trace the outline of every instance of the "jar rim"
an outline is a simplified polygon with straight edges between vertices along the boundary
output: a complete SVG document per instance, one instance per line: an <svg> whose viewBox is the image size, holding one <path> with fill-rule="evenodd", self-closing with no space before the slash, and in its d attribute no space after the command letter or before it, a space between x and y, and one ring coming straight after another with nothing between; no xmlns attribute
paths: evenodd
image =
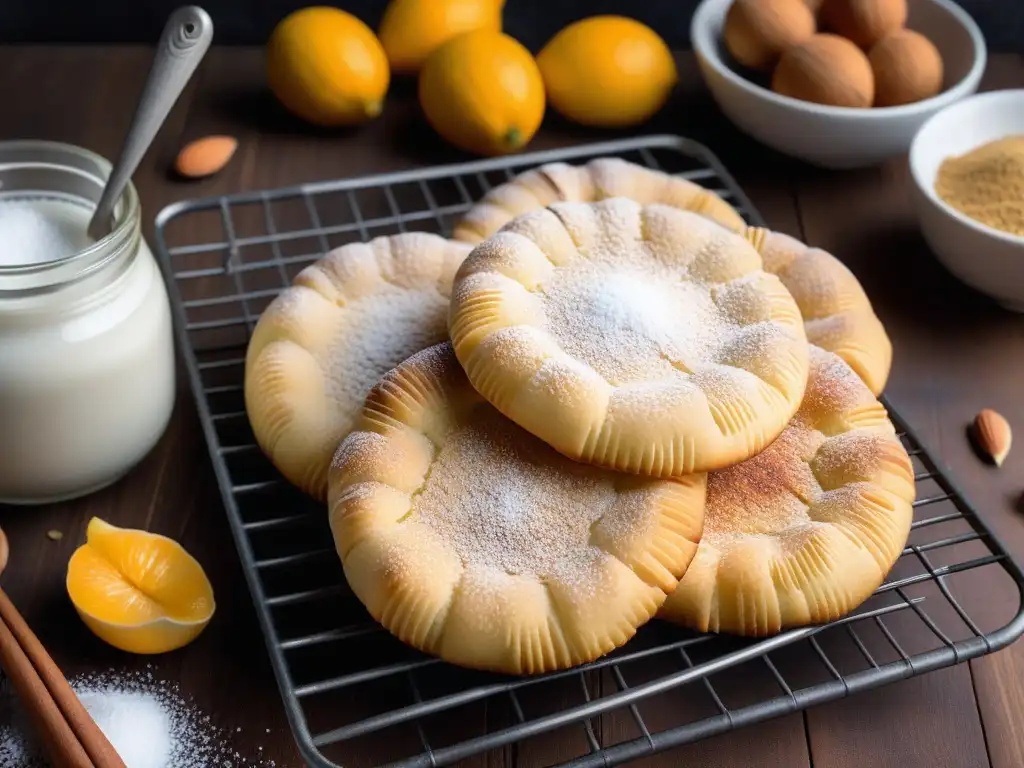
<svg viewBox="0 0 1024 768"><path fill-rule="evenodd" d="M112 163L101 155L88 149L67 143L43 140L18 139L0 142L0 201L42 195L57 199L63 198L84 204L93 211L113 168ZM137 243L140 227L140 201L134 184L130 179L113 210L114 223L111 231L102 238L65 257L28 264L0 265L0 296L11 293L20 294L51 290L81 279L115 261L127 250L133 250Z"/></svg>

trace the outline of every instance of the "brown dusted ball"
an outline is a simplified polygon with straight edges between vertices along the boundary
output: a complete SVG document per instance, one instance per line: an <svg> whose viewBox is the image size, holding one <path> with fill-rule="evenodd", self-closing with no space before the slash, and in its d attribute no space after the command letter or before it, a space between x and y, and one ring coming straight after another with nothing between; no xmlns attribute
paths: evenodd
<svg viewBox="0 0 1024 768"><path fill-rule="evenodd" d="M725 46L736 61L749 69L770 70L777 62L783 51L805 40L815 33L816 26L814 15L803 0L734 0L727 13L723 33Z"/></svg>
<svg viewBox="0 0 1024 768"><path fill-rule="evenodd" d="M822 28L847 38L862 48L867 50L886 35L901 28L905 25L908 13L907 0L824 0L821 6L819 18Z"/></svg>
<svg viewBox="0 0 1024 768"><path fill-rule="evenodd" d="M874 77L867 56L852 42L836 35L822 33L813 36L802 44L788 50L782 56L773 74L771 89L780 94L806 101L831 106L862 108L870 107L874 99Z"/></svg>
<svg viewBox="0 0 1024 768"><path fill-rule="evenodd" d="M916 102L934 96L941 90L943 81L943 61L936 47L924 35L908 29L901 29L888 35L873 46L869 53L869 58L875 78L875 107L896 106Z"/></svg>

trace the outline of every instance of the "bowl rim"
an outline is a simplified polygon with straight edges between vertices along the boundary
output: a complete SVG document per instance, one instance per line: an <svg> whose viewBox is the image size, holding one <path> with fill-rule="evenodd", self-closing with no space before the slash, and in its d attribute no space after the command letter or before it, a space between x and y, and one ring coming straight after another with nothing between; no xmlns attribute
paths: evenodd
<svg viewBox="0 0 1024 768"><path fill-rule="evenodd" d="M914 184L922 196L940 211L961 225L980 235L1020 248L1024 248L1024 235L1016 235L990 226L974 219L950 205L934 191L934 178L926 180L920 168L919 154L923 135L942 119L946 119L957 109L979 104L983 105L1007 101L1018 101L1024 109L1024 88L1011 88L983 92L969 96L945 107L926 119L915 133L907 153L909 171ZM988 142L981 142L971 149L976 149ZM953 157L952 152L945 157Z"/></svg>
<svg viewBox="0 0 1024 768"><path fill-rule="evenodd" d="M848 118L863 121L913 116L933 110L960 99L977 88L987 64L987 48L983 34L971 16L953 0L924 0L940 7L952 16L967 32L974 48L974 60L968 72L956 83L932 97L914 103L897 106L862 108L821 105L778 94L746 79L726 64L714 46L704 45L708 24L707 18L712 9L735 0L701 0L692 17L690 27L691 49L734 86L753 96L778 105L802 110L816 115Z"/></svg>

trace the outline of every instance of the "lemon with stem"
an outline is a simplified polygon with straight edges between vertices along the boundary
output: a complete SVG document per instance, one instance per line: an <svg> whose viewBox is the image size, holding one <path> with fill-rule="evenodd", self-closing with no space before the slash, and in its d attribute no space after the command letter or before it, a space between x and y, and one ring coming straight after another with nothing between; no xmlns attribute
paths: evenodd
<svg viewBox="0 0 1024 768"><path fill-rule="evenodd" d="M428 122L446 141L467 152L489 156L506 154L520 150L533 138L543 119L545 108L545 92L540 72L530 52L516 40L506 34L489 30L476 30L458 36L442 45L428 56L419 75L418 90L420 103Z"/></svg>
<svg viewBox="0 0 1024 768"><path fill-rule="evenodd" d="M266 71L269 88L285 108L306 122L325 127L339 127L363 123L380 115L390 83L390 70L384 48L372 30L355 16L335 8L314 6L295 11L281 20L272 32L266 48Z"/></svg>

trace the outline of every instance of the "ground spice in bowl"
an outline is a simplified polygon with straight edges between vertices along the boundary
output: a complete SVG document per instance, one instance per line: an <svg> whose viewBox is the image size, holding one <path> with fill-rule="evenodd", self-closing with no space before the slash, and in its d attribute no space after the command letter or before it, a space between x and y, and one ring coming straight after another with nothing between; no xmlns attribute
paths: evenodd
<svg viewBox="0 0 1024 768"><path fill-rule="evenodd" d="M963 155L951 157L943 161L936 176L935 191L944 202L981 224L1015 235L1024 236L1024 135L1012 135L984 144Z"/></svg>

